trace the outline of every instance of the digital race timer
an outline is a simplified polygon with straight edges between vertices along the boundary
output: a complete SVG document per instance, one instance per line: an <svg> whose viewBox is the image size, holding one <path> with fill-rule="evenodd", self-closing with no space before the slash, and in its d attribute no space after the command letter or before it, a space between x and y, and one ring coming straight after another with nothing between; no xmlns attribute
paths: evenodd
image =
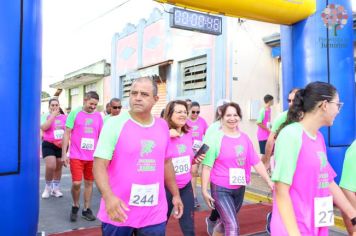
<svg viewBox="0 0 356 236"><path fill-rule="evenodd" d="M217 16L188 10L183 9L174 7L171 15L170 22L171 27L202 32L203 33L218 35L222 34L222 17Z"/></svg>

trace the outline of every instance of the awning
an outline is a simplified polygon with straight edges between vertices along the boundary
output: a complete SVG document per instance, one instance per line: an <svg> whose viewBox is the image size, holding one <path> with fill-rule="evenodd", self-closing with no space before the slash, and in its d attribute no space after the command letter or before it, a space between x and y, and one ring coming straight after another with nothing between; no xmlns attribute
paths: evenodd
<svg viewBox="0 0 356 236"><path fill-rule="evenodd" d="M138 68L136 71L131 72L126 75L126 77L130 79L134 79L142 77L150 76L155 77L160 77L159 68L163 66L169 65L173 63L173 60L167 60L162 62Z"/></svg>

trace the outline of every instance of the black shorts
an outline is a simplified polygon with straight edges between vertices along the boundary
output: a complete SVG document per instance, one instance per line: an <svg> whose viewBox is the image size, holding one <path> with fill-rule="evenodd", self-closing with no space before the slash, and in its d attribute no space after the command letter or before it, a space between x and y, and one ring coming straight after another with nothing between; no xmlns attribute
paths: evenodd
<svg viewBox="0 0 356 236"><path fill-rule="evenodd" d="M62 149L58 147L52 143L45 141L43 141L42 144L42 154L43 158L47 157L48 156L55 156L57 158L61 158L62 154Z"/></svg>
<svg viewBox="0 0 356 236"><path fill-rule="evenodd" d="M259 141L260 152L261 154L265 154L265 149L267 140L262 140L264 141Z"/></svg>

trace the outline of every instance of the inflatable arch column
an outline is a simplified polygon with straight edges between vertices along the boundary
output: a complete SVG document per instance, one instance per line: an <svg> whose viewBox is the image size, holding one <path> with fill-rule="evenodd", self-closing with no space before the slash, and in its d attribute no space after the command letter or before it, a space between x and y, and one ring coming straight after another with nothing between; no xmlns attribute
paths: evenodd
<svg viewBox="0 0 356 236"><path fill-rule="evenodd" d="M323 128L322 130L327 146L328 157L331 164L337 173L337 183L340 179L345 151L355 138L355 85L353 39L353 20L351 6L351 1L347 0L328 1L326 0L317 0L317 12L306 19L291 26L281 26L281 43L283 83L283 97L287 97L291 88L296 87L302 88L310 82L317 81L327 82L335 86L339 92L340 100L345 103L342 109L335 121L333 126L329 128Z"/></svg>
<svg viewBox="0 0 356 236"><path fill-rule="evenodd" d="M0 235L29 236L35 236L37 232L39 205L39 127L41 83L41 0L2 0L0 10L0 30L1 34L0 41L0 90L2 115L0 117L1 124L0 128L1 140L0 151L1 155L0 174L0 184L1 188L0 201L0 211L2 215L0 226Z"/></svg>

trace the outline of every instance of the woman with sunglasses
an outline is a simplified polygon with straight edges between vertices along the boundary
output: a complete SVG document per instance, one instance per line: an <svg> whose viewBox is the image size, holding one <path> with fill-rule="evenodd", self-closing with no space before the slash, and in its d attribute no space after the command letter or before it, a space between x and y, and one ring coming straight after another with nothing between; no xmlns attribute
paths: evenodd
<svg viewBox="0 0 356 236"><path fill-rule="evenodd" d="M318 129L324 126L331 126L340 110L342 105L335 87L327 83L321 82L314 82L307 85L305 89L301 89L296 92L294 100L289 110L286 122L287 126L283 125L277 137L275 147L275 168L273 172L272 179L275 183L273 202L273 212L271 222L271 234L280 236L295 235L308 235L319 236L328 235L328 226L333 225L333 202L351 219L356 220L356 211L347 200L341 190L334 181L335 173L328 161L326 153L326 148L323 136Z"/></svg>
<svg viewBox="0 0 356 236"><path fill-rule="evenodd" d="M200 155L195 158L192 147L193 141L189 126L187 124L187 115L188 107L186 101L176 100L168 103L165 109L164 118L167 122L170 129L170 140L168 148L168 157L172 158L172 162L175 170L176 180L184 207L183 216L179 219L180 227L184 236L191 236L195 235L194 226L194 200L191 182L192 177L191 172L191 166L201 162L204 158L205 154ZM166 191L168 207L167 220L168 220L173 208L171 191Z"/></svg>
<svg viewBox="0 0 356 236"><path fill-rule="evenodd" d="M189 118L187 122L188 126L192 128L191 129L193 140L193 148L194 152L198 151L202 144L202 141L208 127L207 122L203 118L199 116L200 112L200 104L197 102L192 102L191 107L189 113ZM198 172L199 167L200 166L196 165L192 168L193 179L192 180L193 191L194 197L194 206L196 207L200 207L200 205L197 198L196 187L196 180L199 175Z"/></svg>
<svg viewBox="0 0 356 236"><path fill-rule="evenodd" d="M237 216L243 202L246 184L250 183L251 166L257 171L272 189L273 185L249 137L239 129L239 124L242 117L241 109L238 104L232 102L224 105L221 109L221 129L211 133L204 138L204 142L210 147L203 162L202 181L202 192L204 199L208 206L212 209L216 208L220 216L219 223L216 224L213 235L222 234L226 236L234 236L239 235L239 226ZM209 180L210 182L211 195L209 194L208 189Z"/></svg>
<svg viewBox="0 0 356 236"><path fill-rule="evenodd" d="M49 110L50 114L44 115L41 119L41 129L43 133L42 152L43 157L45 161L45 177L46 185L44 190L42 194L42 198L49 198L51 195L57 197L62 197L63 195L59 188L60 178L61 180L62 168L61 156L62 151L61 149L63 136L67 117L64 114L59 105L59 101L55 98L49 100Z"/></svg>
<svg viewBox="0 0 356 236"><path fill-rule="evenodd" d="M106 115L104 118L104 123L111 117L119 115L121 111L122 106L121 104L121 100L117 98L112 98L110 101L110 114Z"/></svg>

